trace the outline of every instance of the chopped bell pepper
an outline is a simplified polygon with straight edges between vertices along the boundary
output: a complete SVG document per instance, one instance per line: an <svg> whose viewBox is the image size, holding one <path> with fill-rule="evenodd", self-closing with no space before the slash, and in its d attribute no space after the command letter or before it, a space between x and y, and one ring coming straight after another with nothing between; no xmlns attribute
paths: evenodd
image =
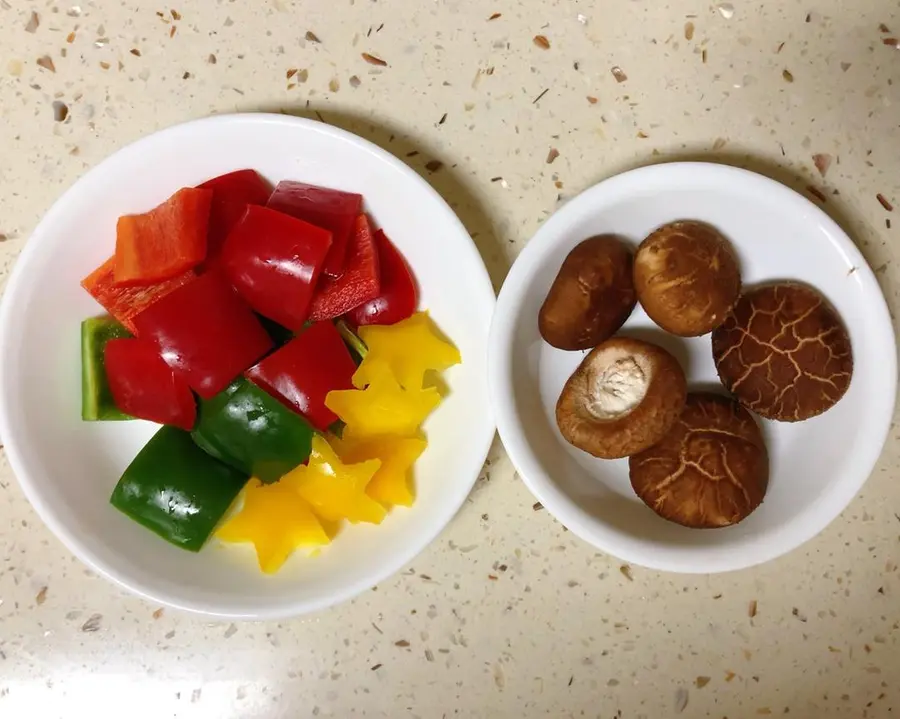
<svg viewBox="0 0 900 719"><path fill-rule="evenodd" d="M117 407L123 412L134 417L164 424L173 425L190 432L193 427L196 416L196 402L188 384L171 369L162 358L156 345L148 339L115 339L106 344L104 358L111 393Z"/></svg>
<svg viewBox="0 0 900 719"><path fill-rule="evenodd" d="M363 213L357 217L354 233L351 240L343 273L339 278L321 277L311 302L309 317L315 321L333 319L378 296L380 289L378 256L368 219Z"/></svg>
<svg viewBox="0 0 900 719"><path fill-rule="evenodd" d="M133 318L138 336L155 342L167 364L178 374L203 398L210 399L227 387L229 383L271 349L274 344L251 310L218 271L209 271L164 297Z"/></svg>
<svg viewBox="0 0 900 719"><path fill-rule="evenodd" d="M312 428L301 416L290 410L269 394L243 378L239 378L225 390L211 399L200 402L197 424L192 434L195 442L212 456L265 483L274 482L309 457L313 432Z"/></svg>
<svg viewBox="0 0 900 719"><path fill-rule="evenodd" d="M313 508L317 515L328 521L348 520L352 522L365 522L380 524L386 514L385 508L366 494L366 487L382 463L377 459L355 464L344 464L322 436L315 436L308 465L300 465L281 480L293 487Z"/></svg>
<svg viewBox="0 0 900 719"><path fill-rule="evenodd" d="M121 287L116 285L114 280L115 264L115 256L113 256L81 281L82 287L111 315L131 332L136 333L132 318L166 295L191 281L196 275L190 270L179 276L159 283L142 287Z"/></svg>
<svg viewBox="0 0 900 719"><path fill-rule="evenodd" d="M254 477L247 483L243 495L243 505L239 512L225 522L215 535L223 541L238 543L248 542L254 545L259 565L263 572L269 574L277 572L296 548L325 546L330 542L330 538L308 505L289 482L281 481L267 485Z"/></svg>
<svg viewBox="0 0 900 719"><path fill-rule="evenodd" d="M418 389L423 386L426 371L441 371L461 362L460 352L452 345L441 337L425 310L394 325L384 326L375 325L359 327L358 334L369 350L353 378L354 387L363 388L385 372L392 374L403 388Z"/></svg>
<svg viewBox="0 0 900 719"><path fill-rule="evenodd" d="M212 267L217 262L226 238L245 213L248 205L265 205L271 194L271 186L253 169L244 169L218 176L199 185L203 189L212 190L213 194L209 219L206 257L203 264L204 268Z"/></svg>
<svg viewBox="0 0 900 719"><path fill-rule="evenodd" d="M343 436L352 436L356 438L368 438L386 435L411 436L415 434L424 420L439 404L441 397L434 387L423 389L403 389L391 374L384 374L371 383L363 390L342 390L330 392L326 398L326 405L347 425Z"/></svg>
<svg viewBox="0 0 900 719"><path fill-rule="evenodd" d="M375 232L375 241L378 251L380 274L380 290L377 297L360 305L348 313L348 319L358 326L374 324L383 325L391 325L408 318L415 312L418 302L418 290L410 269L401 253L386 236L382 229Z"/></svg>
<svg viewBox="0 0 900 719"><path fill-rule="evenodd" d="M131 337L130 332L120 323L110 317L99 317L83 320L81 327L82 397L82 420L89 421L131 420L135 418L121 411L115 402L110 386L105 359L105 347L114 340Z"/></svg>
<svg viewBox="0 0 900 719"><path fill-rule="evenodd" d="M411 467L428 446L424 439L387 436L368 439L357 439L349 435L340 439L335 438L330 442L344 463L354 464L373 459L381 459L381 465L366 487L368 496L386 506L398 505L410 507L415 499L410 480Z"/></svg>
<svg viewBox="0 0 900 719"><path fill-rule="evenodd" d="M325 406L325 398L329 391L352 388L351 378L356 370L356 365L338 331L331 322L314 323L289 342L247 371L245 376L287 406L302 415L317 429L324 432L338 417Z"/></svg>
<svg viewBox="0 0 900 719"><path fill-rule="evenodd" d="M259 313L294 331L299 330L308 318L310 305L325 256L331 244L331 233L285 214L263 207L249 206L244 215L229 235L222 250L221 262L232 283L245 300Z"/></svg>
<svg viewBox="0 0 900 719"><path fill-rule="evenodd" d="M168 425L158 431L127 468L115 488L110 499L111 505L173 544L191 551L199 551L245 484L247 476L211 457L194 444L189 433Z"/></svg>
<svg viewBox="0 0 900 719"><path fill-rule="evenodd" d="M147 213L120 217L116 228L115 281L120 286L143 286L174 278L200 263L206 255L208 223L213 192L209 190L194 188L182 188L166 201Z"/></svg>
<svg viewBox="0 0 900 719"><path fill-rule="evenodd" d="M343 273L350 240L354 230L356 218L360 214L362 205L362 195L345 192L292 181L283 181L278 183L268 202L270 208L289 215L332 232L333 241L322 271L330 277L338 277Z"/></svg>

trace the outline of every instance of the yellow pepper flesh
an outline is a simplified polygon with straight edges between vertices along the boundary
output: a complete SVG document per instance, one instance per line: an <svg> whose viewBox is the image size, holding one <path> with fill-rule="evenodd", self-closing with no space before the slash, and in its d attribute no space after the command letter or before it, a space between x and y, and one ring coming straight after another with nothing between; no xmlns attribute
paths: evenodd
<svg viewBox="0 0 900 719"><path fill-rule="evenodd" d="M356 463L374 459L381 459L381 465L365 489L368 496L385 505L413 506L414 496L410 480L410 471L414 463L427 447L425 439L394 437L375 437L368 439L355 438L350 432L340 439L335 438L330 442L344 462Z"/></svg>
<svg viewBox="0 0 900 719"><path fill-rule="evenodd" d="M312 451L307 465L300 465L283 477L281 483L288 482L296 492L313 507L314 511L325 520L334 521L346 519L352 522L367 522L380 524L386 514L385 508L366 494L366 487L382 464L376 459L345 465L323 437L315 436L312 442Z"/></svg>
<svg viewBox="0 0 900 719"><path fill-rule="evenodd" d="M367 353L352 379L354 386L360 389L375 382L387 372L391 373L401 386L409 390L422 389L426 371L441 371L461 362L459 350L441 337L426 311L416 313L407 319L392 325L371 325L359 327L358 334L368 348Z"/></svg>
<svg viewBox="0 0 900 719"><path fill-rule="evenodd" d="M325 403L346 425L350 433L359 438L387 435L408 437L414 435L423 421L440 402L440 395L435 388L403 390L392 376L383 373L364 390L338 390L328 393Z"/></svg>
<svg viewBox="0 0 900 719"><path fill-rule="evenodd" d="M251 478L243 491L244 504L241 510L224 524L215 534L225 542L253 542L260 568L264 573L271 574L277 571L296 548L323 546L331 542L329 537L307 503L289 483L282 481L265 485L256 478Z"/></svg>

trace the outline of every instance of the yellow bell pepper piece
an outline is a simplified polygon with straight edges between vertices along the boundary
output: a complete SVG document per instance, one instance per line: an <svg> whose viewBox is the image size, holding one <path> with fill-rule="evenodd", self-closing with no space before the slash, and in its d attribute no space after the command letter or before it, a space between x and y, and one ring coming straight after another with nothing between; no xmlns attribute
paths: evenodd
<svg viewBox="0 0 900 719"><path fill-rule="evenodd" d="M402 387L410 390L422 388L426 371L441 371L461 362L461 357L457 348L440 337L428 314L425 310L393 325L375 325L363 326L358 329L359 336L367 346L368 351L352 379L354 386L360 389L376 381L386 372L391 372Z"/></svg>
<svg viewBox="0 0 900 719"><path fill-rule="evenodd" d="M243 491L244 504L241 510L224 524L217 532L218 537L227 542L249 542L254 544L259 565L263 572L269 574L277 572L295 548L327 545L331 540L308 505L291 485L283 481L265 485L256 478L251 478Z"/></svg>
<svg viewBox="0 0 900 719"><path fill-rule="evenodd" d="M381 459L381 466L366 487L366 495L385 505L412 506L414 498L409 475L413 464L428 446L425 439L393 437L376 437L369 439L358 439L348 432L342 439L335 438L330 442L343 461L353 463L374 459Z"/></svg>
<svg viewBox="0 0 900 719"><path fill-rule="evenodd" d="M317 435L312 439L312 451L307 465L300 465L282 478L282 482L288 481L296 492L311 505L316 513L327 521L337 521L345 519L355 522L381 523L386 514L385 508L365 493L366 487L382 464L377 459L351 464L344 464L325 439Z"/></svg>
<svg viewBox="0 0 900 719"><path fill-rule="evenodd" d="M403 390L393 377L387 374L383 374L364 390L336 390L328 393L325 403L346 425L349 432L359 438L385 435L408 436L414 435L423 421L440 402L440 395L435 388Z"/></svg>

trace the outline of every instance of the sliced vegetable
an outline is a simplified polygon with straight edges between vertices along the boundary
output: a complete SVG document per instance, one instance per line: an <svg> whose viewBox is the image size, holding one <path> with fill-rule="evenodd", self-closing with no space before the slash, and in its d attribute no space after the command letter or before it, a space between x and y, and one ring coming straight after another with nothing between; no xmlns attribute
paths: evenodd
<svg viewBox="0 0 900 719"><path fill-rule="evenodd" d="M378 296L380 289L378 256L368 220L365 215L358 215L343 274L337 279L323 277L320 281L311 304L309 318L316 321L335 318Z"/></svg>
<svg viewBox="0 0 900 719"><path fill-rule="evenodd" d="M386 373L374 381L364 390L342 390L329 393L325 403L346 425L342 437L359 439L390 435L408 437L415 434L426 417L440 403L440 395L434 387L404 390L392 375Z"/></svg>
<svg viewBox="0 0 900 719"><path fill-rule="evenodd" d="M120 217L116 227L115 282L124 286L143 286L171 279L194 267L205 258L207 243L207 228L213 194L211 190L184 187L162 204L147 213Z"/></svg>
<svg viewBox="0 0 900 719"><path fill-rule="evenodd" d="M224 523L216 534L219 539L228 542L248 542L254 545L259 565L263 572L269 574L277 572L295 549L328 545L330 538L308 505L288 482L282 481L271 484L265 484L254 478L248 482L243 494L243 505L240 511Z"/></svg>
<svg viewBox="0 0 900 719"><path fill-rule="evenodd" d="M116 285L114 277L115 265L115 256L111 257L81 282L82 287L111 315L133 333L137 332L131 319L142 311L166 295L191 281L195 276L194 271L189 271L175 278L144 287L121 287Z"/></svg>
<svg viewBox="0 0 900 719"><path fill-rule="evenodd" d="M295 335L293 331L262 315L257 314L257 318L271 338L276 347L282 346L291 340Z"/></svg>
<svg viewBox="0 0 900 719"><path fill-rule="evenodd" d="M343 462L354 464L373 459L380 459L381 465L366 487L368 496L386 506L398 505L413 506L414 494L411 484L411 470L414 463L427 447L427 443L424 439L389 436L376 437L369 439L357 439L350 435L340 439L332 439L331 444Z"/></svg>
<svg viewBox="0 0 900 719"><path fill-rule="evenodd" d="M273 482L308 458L314 430L303 418L286 407L273 397L244 378L239 378L224 391L211 399L200 402L198 421L192 435L196 443L212 456L266 483Z"/></svg>
<svg viewBox="0 0 900 719"><path fill-rule="evenodd" d="M454 346L441 337L426 311L417 313L408 319L389 326L371 326L359 327L358 334L369 349L353 378L354 386L361 388L372 382L385 373L390 373L405 389L418 389L423 386L425 374L429 371L441 371L461 362L460 353Z"/></svg>
<svg viewBox="0 0 900 719"><path fill-rule="evenodd" d="M203 183L198 187L213 191L209 220L207 239L207 250L204 268L212 267L218 259L227 236L242 218L246 211L248 205L265 205L271 194L271 185L252 169L244 169L216 177Z"/></svg>
<svg viewBox="0 0 900 719"><path fill-rule="evenodd" d="M120 322L108 317L85 319L81 325L82 400L82 419L86 421L111 420L124 420L135 419L117 408L110 388L104 354L106 345L116 339L131 337L130 333Z"/></svg>
<svg viewBox="0 0 900 719"><path fill-rule="evenodd" d="M211 399L273 347L272 341L250 309L218 271L209 271L165 296L135 317L134 324L140 337L154 341L159 348L163 358L202 398Z"/></svg>
<svg viewBox="0 0 900 719"><path fill-rule="evenodd" d="M299 330L307 319L310 304L326 253L331 244L331 233L289 216L264 207L249 206L243 217L229 235L222 252L222 264L231 281L247 302L259 313L292 330Z"/></svg>
<svg viewBox="0 0 900 719"><path fill-rule="evenodd" d="M113 506L171 543L191 551L199 551L246 482L247 476L211 457L194 444L189 433L174 427L163 427L150 440L128 467L113 491L110 501Z"/></svg>
<svg viewBox="0 0 900 719"><path fill-rule="evenodd" d="M338 521L344 519L355 522L381 523L386 514L385 508L365 493L366 487L381 465L377 459L355 464L344 464L323 437L315 436L308 465L299 466L284 477L282 481L292 486L313 508L317 515L328 521Z"/></svg>
<svg viewBox="0 0 900 719"><path fill-rule="evenodd" d="M338 277L343 273L351 237L354 231L356 219L362 209L362 195L344 192L293 181L283 181L278 183L268 202L268 207L332 232L332 244L324 265L324 273L331 277Z"/></svg>
<svg viewBox="0 0 900 719"><path fill-rule="evenodd" d="M314 323L285 345L264 359L245 373L250 380L289 407L302 414L314 427L325 432L331 424L337 420L337 416L325 406L325 396L332 390L349 389L353 387L351 379L357 367L335 326L330 322Z"/></svg>
<svg viewBox="0 0 900 719"><path fill-rule="evenodd" d="M115 339L108 342L105 349L105 365L111 393L116 405L121 411L138 418L179 427L187 431L192 430L196 416L196 402L188 384L171 369L162 358L156 345L148 339Z"/></svg>
<svg viewBox="0 0 900 719"><path fill-rule="evenodd" d="M357 326L374 324L389 325L408 318L415 312L418 302L418 294L416 284L411 272L403 256L380 229L375 234L375 242L378 251L380 275L380 290L378 296L350 311L347 318Z"/></svg>

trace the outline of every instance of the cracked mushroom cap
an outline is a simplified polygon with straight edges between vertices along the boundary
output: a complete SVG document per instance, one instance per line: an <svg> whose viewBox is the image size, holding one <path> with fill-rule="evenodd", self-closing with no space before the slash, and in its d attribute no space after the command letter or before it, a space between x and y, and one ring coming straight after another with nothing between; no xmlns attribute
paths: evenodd
<svg viewBox="0 0 900 719"><path fill-rule="evenodd" d="M634 279L638 300L650 318L663 329L675 335L687 337L704 335L722 323L738 298L741 286L740 272L736 256L729 242L712 226L696 221L679 221L662 226L645 239L639 247L634 260Z"/></svg>
<svg viewBox="0 0 900 719"><path fill-rule="evenodd" d="M744 294L722 326L716 329L712 336L713 356L720 379L728 390L746 407L768 419L793 422L805 420L826 411L839 401L849 387L853 369L852 349L848 334L838 314L818 291L799 283L783 282L757 288Z"/></svg>
<svg viewBox="0 0 900 719"><path fill-rule="evenodd" d="M665 435L676 421L684 405L686 394L686 382L683 370L671 354L659 346L636 339L617 337L604 342L589 353L566 383L557 403L556 412L557 423L563 437L572 445L594 456L605 459L623 458L651 446Z"/></svg>
<svg viewBox="0 0 900 719"><path fill-rule="evenodd" d="M630 458L629 469L632 486L640 499L663 518L691 528L713 528L729 526L742 521L762 503L768 483L768 455L761 432L749 412L731 398L709 393L689 393L683 412L671 431L656 445Z"/></svg>

